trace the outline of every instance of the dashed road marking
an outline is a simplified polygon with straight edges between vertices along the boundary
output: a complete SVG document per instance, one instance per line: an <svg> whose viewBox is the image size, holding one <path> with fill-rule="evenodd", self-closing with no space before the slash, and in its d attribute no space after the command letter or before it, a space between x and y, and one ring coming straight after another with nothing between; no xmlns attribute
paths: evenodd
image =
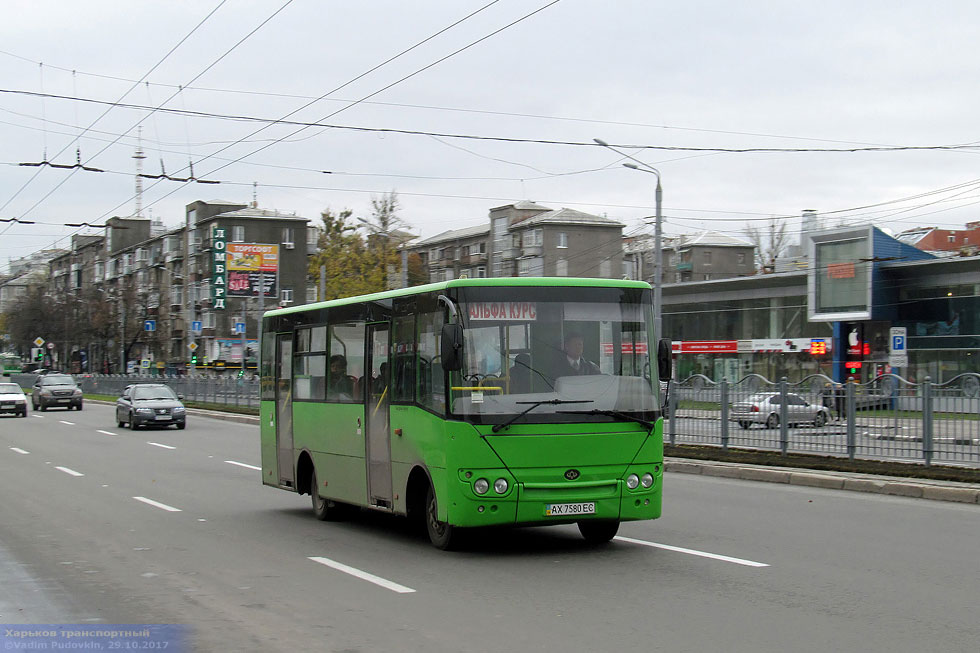
<svg viewBox="0 0 980 653"><path fill-rule="evenodd" d="M416 590L393 582L347 565L335 561L327 558L314 556L309 559L342 572L398 593L414 593Z"/></svg>
<svg viewBox="0 0 980 653"><path fill-rule="evenodd" d="M80 477L85 475L81 473L66 467L58 466L54 467L58 470L73 476Z"/></svg>
<svg viewBox="0 0 980 653"><path fill-rule="evenodd" d="M750 567L768 567L768 564L754 561L711 553L690 549L652 542L620 536L616 536L614 539L621 541L656 548L723 561Z"/></svg>
<svg viewBox="0 0 980 653"><path fill-rule="evenodd" d="M159 443L148 441L147 443L153 446L154 446L166 449L174 450L177 448L176 447Z"/></svg>
<svg viewBox="0 0 980 653"><path fill-rule="evenodd" d="M181 509L174 507L140 496L131 497L136 500L161 509L171 512L178 512L182 511Z"/></svg>
<svg viewBox="0 0 980 653"><path fill-rule="evenodd" d="M23 454L29 454L29 452L20 448L16 447L10 447L11 450L18 453Z"/></svg>
<svg viewBox="0 0 980 653"><path fill-rule="evenodd" d="M226 460L223 462L230 464L254 470L261 470L261 467L235 461L230 460Z"/></svg>

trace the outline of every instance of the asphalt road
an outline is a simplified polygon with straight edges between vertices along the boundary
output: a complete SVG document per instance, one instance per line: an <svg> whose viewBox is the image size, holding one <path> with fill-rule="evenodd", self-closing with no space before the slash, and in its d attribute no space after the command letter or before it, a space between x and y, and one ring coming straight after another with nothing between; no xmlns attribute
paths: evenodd
<svg viewBox="0 0 980 653"><path fill-rule="evenodd" d="M116 428L111 407L88 404L83 412L32 413L27 419L0 418L0 623L174 623L190 625L195 650L208 651L721 651L976 651L980 633L976 612L980 599L979 506L669 473L662 520L622 525L619 539L601 548L585 545L574 526L498 530L474 534L467 550L455 554L435 550L403 520L366 512L345 523L321 523L312 518L308 498L261 486L257 427L190 416L186 430L132 431Z"/></svg>

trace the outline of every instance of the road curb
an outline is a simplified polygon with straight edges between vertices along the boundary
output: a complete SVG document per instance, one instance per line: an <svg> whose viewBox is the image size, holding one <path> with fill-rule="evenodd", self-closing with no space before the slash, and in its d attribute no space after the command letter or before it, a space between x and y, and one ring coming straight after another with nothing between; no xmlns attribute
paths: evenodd
<svg viewBox="0 0 980 653"><path fill-rule="evenodd" d="M666 458L665 471L675 473L696 474L715 477L778 483L809 487L850 491L980 505L980 484L974 484L888 477L877 478L867 475L842 473L811 472L807 470L745 465L710 461Z"/></svg>

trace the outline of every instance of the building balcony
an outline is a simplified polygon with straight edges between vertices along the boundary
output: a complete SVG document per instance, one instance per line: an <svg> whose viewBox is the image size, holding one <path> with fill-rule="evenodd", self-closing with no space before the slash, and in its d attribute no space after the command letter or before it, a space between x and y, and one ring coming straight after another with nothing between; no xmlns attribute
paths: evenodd
<svg viewBox="0 0 980 653"><path fill-rule="evenodd" d="M543 246L524 246L522 252L522 257L538 257L543 255Z"/></svg>
<svg viewBox="0 0 980 653"><path fill-rule="evenodd" d="M501 250L501 257L506 260L518 258L521 254L520 250L513 248Z"/></svg>
<svg viewBox="0 0 980 653"><path fill-rule="evenodd" d="M488 258L486 254L473 254L466 256L461 257L460 264L469 266L470 265L478 265L487 263Z"/></svg>

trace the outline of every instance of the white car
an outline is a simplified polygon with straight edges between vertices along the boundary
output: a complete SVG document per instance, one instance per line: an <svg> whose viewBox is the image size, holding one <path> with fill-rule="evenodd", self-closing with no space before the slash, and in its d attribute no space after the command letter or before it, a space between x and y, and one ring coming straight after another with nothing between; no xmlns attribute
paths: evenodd
<svg viewBox="0 0 980 653"><path fill-rule="evenodd" d="M735 402L732 406L730 417L746 430L753 424L763 424L767 428L777 428L780 422L782 398L781 393L762 393L751 396L745 400ZM786 400L787 425L810 424L818 428L823 426L831 420L831 413L826 407L808 402L797 394L787 393Z"/></svg>
<svg viewBox="0 0 980 653"><path fill-rule="evenodd" d="M4 382L0 384L0 414L7 413L12 413L23 418L27 416L27 399L22 389L18 384L10 382Z"/></svg>

